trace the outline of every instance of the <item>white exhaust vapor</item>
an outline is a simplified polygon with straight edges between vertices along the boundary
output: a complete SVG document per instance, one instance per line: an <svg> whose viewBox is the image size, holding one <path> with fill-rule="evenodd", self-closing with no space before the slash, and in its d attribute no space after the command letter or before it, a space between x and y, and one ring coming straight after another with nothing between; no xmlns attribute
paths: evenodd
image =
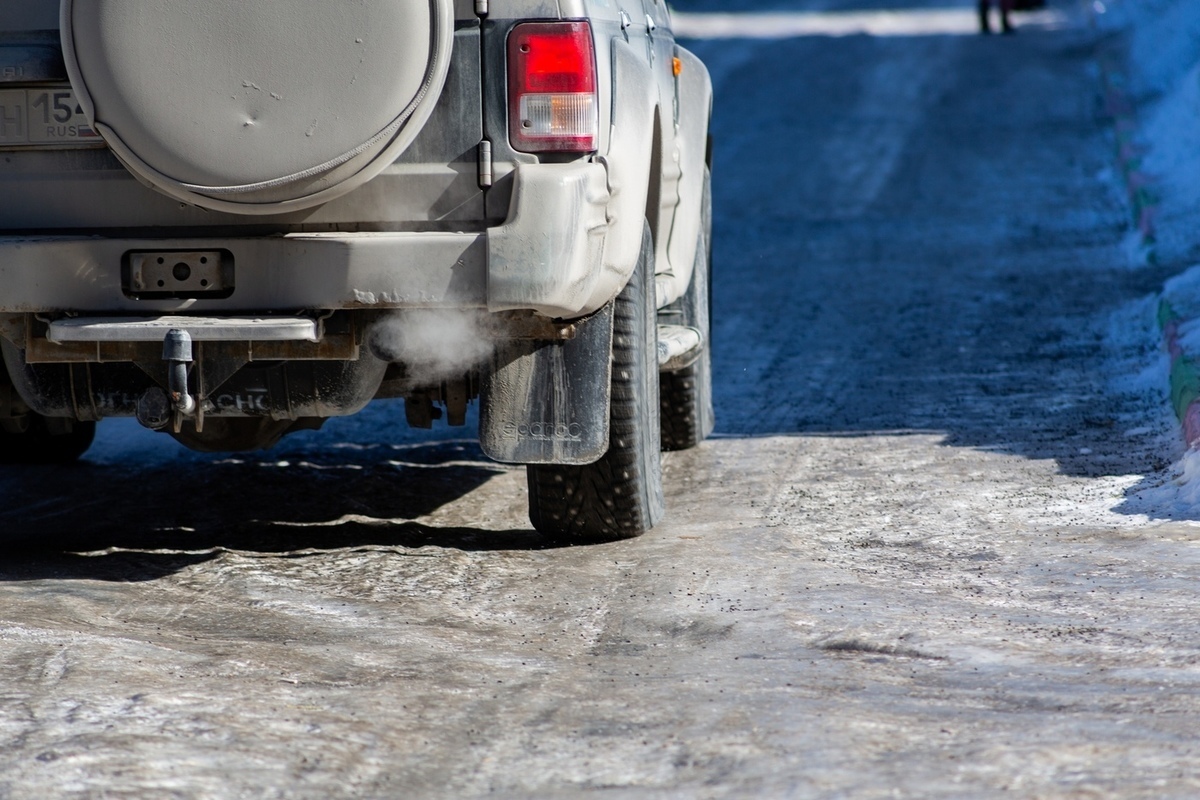
<svg viewBox="0 0 1200 800"><path fill-rule="evenodd" d="M402 363L406 366L408 378L416 385L431 386L446 380L457 378L479 366L489 358L494 348L494 328L485 312L474 310L451 309L415 309L396 312L378 321L372 329L369 346L377 356L385 360Z"/></svg>

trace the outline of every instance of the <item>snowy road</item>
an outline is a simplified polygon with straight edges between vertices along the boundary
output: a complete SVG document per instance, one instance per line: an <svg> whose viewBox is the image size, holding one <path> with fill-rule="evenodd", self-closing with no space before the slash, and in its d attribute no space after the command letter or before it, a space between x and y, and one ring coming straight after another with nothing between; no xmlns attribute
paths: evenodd
<svg viewBox="0 0 1200 800"><path fill-rule="evenodd" d="M968 36L931 5L878 35L824 35L818 14L781 39L751 20L721 23L735 37L692 41L716 79L716 364L718 436L698 449L666 458L669 520L641 540L588 548L546 549L524 520L523 472L488 464L460 430L442 430L432 442L404 429L399 407L385 404L253 456L196 456L127 424L107 424L85 462L71 469L0 471L0 531L35 548L8 554L0 568L0 797L714 797L1192 797L1200 793L1200 526L1165 515L1152 492L1181 451L1160 384L1149 296L1178 265L1133 269L1126 254L1127 211L1117 190L1086 25L1064 14L1029 23L1014 38ZM821 3L868 19L881 2ZM693 0L693 12L728 10L731 4Z"/></svg>

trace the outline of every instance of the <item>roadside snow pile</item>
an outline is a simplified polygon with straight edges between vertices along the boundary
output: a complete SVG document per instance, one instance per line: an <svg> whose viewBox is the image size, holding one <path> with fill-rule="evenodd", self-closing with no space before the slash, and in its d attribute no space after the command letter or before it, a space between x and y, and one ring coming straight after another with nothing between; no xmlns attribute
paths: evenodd
<svg viewBox="0 0 1200 800"><path fill-rule="evenodd" d="M1200 504L1200 450L1192 449L1171 467L1169 478L1159 486L1139 490L1133 493L1126 505L1132 510L1136 510L1142 513L1150 513L1157 518L1174 519L1193 519L1195 510Z"/></svg>
<svg viewBox="0 0 1200 800"><path fill-rule="evenodd" d="M1166 345L1166 353L1160 350L1154 364L1120 388L1128 393L1157 388L1160 398L1165 389L1176 416L1181 422L1184 440L1192 445L1164 476L1131 494L1126 504L1128 510L1169 519L1195 519L1200 505L1200 425L1200 266L1196 266L1167 281L1160 295L1132 305L1125 316L1113 327L1127 333L1141 327L1151 306Z"/></svg>
<svg viewBox="0 0 1200 800"><path fill-rule="evenodd" d="M1156 252L1163 263L1200 258L1200 3L1190 0L1093 0L1096 22L1103 30L1130 30L1129 89L1139 104L1143 138L1149 146L1141 169L1155 180L1154 188L1159 200L1156 230Z"/></svg>
<svg viewBox="0 0 1200 800"><path fill-rule="evenodd" d="M1156 187L1159 197L1158 223L1156 227L1157 253L1162 262L1194 258L1200 255L1200 63L1188 70L1173 90L1157 104L1147 118L1144 131L1151 146L1144 163L1145 171L1156 179Z"/></svg>
<svg viewBox="0 0 1200 800"><path fill-rule="evenodd" d="M1168 94L1177 88L1184 73L1191 71L1200 60L1200 7L1192 0L1121 0L1115 8L1127 7L1133 14L1134 27L1130 53L1131 62L1135 69L1133 89L1139 93Z"/></svg>
<svg viewBox="0 0 1200 800"><path fill-rule="evenodd" d="M1196 266L1169 280L1164 286L1161 298L1160 319L1165 328L1175 321L1176 326L1165 331L1167 341L1173 356L1185 354L1192 359L1200 358L1200 266ZM1166 319L1161 318L1163 314L1168 315Z"/></svg>
<svg viewBox="0 0 1200 800"><path fill-rule="evenodd" d="M1200 3L1195 0L1089 0L1096 26L1103 31L1124 33L1128 38L1128 74L1108 75L1108 83L1133 102L1138 124L1125 141L1118 121L1118 142L1121 146L1122 168L1139 178L1148 175L1149 211L1155 237L1154 252L1160 264L1177 268L1200 260ZM1197 519L1200 502L1200 266L1194 266L1166 282L1160 295L1130 309L1140 321L1151 307L1166 348L1134 378L1132 369L1124 391L1166 391L1189 448L1167 473L1154 476L1128 498L1127 509L1170 519Z"/></svg>

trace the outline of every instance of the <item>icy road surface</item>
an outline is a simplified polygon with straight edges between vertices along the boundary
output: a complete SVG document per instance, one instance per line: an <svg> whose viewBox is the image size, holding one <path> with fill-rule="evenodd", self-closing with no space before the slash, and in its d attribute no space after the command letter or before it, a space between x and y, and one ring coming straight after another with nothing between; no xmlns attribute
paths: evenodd
<svg viewBox="0 0 1200 800"><path fill-rule="evenodd" d="M1200 527L1152 501L1181 450L1165 402L1148 297L1178 265L1132 269L1126 254L1127 213L1111 173L1111 148L1083 21L1054 17L990 39L943 28L890 35L764 37L735 25L692 45L712 66L716 84L716 368L719 435L695 451L666 458L669 521L639 541L576 549L549 549L526 527L523 472L486 463L467 433L444 429L432 442L404 429L400 407L382 404L262 455L199 456L121 422L107 425L86 461L73 469L0 471L0 531L33 551L8 550L0 570L0 798L667 797L1197 797L1200 787ZM693 12L730 9L696 1Z"/></svg>

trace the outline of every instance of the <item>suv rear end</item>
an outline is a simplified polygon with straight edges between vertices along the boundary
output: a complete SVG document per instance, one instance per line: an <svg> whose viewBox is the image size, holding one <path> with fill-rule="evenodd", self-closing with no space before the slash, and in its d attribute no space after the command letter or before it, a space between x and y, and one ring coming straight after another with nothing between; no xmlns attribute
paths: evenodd
<svg viewBox="0 0 1200 800"><path fill-rule="evenodd" d="M259 4L222 0L198 4L167 0L43 0L0 8L0 342L9 380L0 382L0 451L13 460L60 460L80 455L97 420L128 415L199 450L266 448L286 433L357 411L374 398L403 397L409 423L428 427L439 415L461 425L469 402L481 399L481 441L490 456L543 470L587 469L610 452L613 322L619 296L641 264L652 314L684 300L698 248L705 132L678 135L680 51L654 21L669 19L658 0L636 27L627 12L581 2L561 19L537 2L506 3L501 17L481 1ZM707 330L675 324L684 340L659 359L657 328L638 347L679 371L706 354ZM622 531L638 533L657 519L655 475L646 475L645 507ZM707 123L708 83L699 62L687 62L695 74L688 88ZM622 535L610 525L589 523L584 535ZM568 528L546 519L538 526L560 534Z"/></svg>

